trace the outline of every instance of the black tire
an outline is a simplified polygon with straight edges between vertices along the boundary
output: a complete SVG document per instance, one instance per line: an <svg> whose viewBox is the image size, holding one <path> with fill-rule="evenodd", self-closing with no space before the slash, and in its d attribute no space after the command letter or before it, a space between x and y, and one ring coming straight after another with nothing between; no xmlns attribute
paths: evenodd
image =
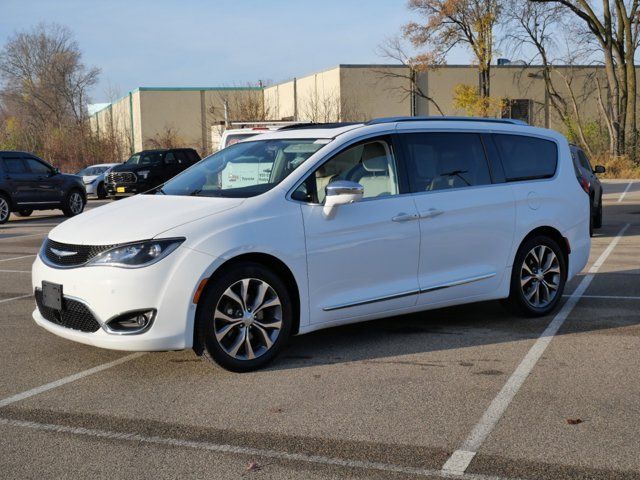
<svg viewBox="0 0 640 480"><path fill-rule="evenodd" d="M9 220L11 213L11 204L10 200L7 196L0 194L0 224L5 224Z"/></svg>
<svg viewBox="0 0 640 480"><path fill-rule="evenodd" d="M200 300L196 319L197 337L203 348L205 357L225 369L236 372L248 372L262 368L275 358L289 339L293 322L293 311L290 293L281 278L263 265L251 262L243 262L235 265L217 275L214 283L208 286ZM278 299L280 305L254 309L259 314L254 318L250 307L245 308L224 293L229 290L242 298L242 281L249 279L247 298L256 303L260 286L266 283L263 305ZM228 350L233 350L233 346L239 344L240 348L234 357ZM239 323L225 330L230 318ZM262 327L266 325L274 325L278 323L278 314L281 318L279 328ZM227 319L221 318L216 312L219 306ZM219 342L216 336L217 331L219 335L225 331ZM271 344L268 348L265 335L265 331ZM246 348L248 334L250 351ZM250 353L257 356L250 359Z"/></svg>
<svg viewBox="0 0 640 480"><path fill-rule="evenodd" d="M520 247L516 255L512 270L510 285L510 296L503 302L507 308L517 315L529 317L538 317L547 315L557 308L561 300L567 277L567 267L564 253L556 241L548 236L541 235L527 239ZM543 266L549 258L546 249L550 249L555 256L555 263L549 266L550 273L537 273L531 262L530 254L535 248L539 253L541 245L544 249L542 262ZM544 297L544 291L551 292L551 290L547 285L556 284L555 294L547 296L548 303L535 306L535 293L531 301L526 297L538 284L540 292L538 299ZM527 269L532 272L529 282L522 286L521 278L528 276ZM527 260L527 268L523 267ZM557 267L558 273L554 273Z"/></svg>
<svg viewBox="0 0 640 480"><path fill-rule="evenodd" d="M84 194L78 190L71 190L67 195L65 202L62 209L64 216L68 217L72 217L80 214L84 209L86 205L86 199ZM79 206L76 202L80 202Z"/></svg>
<svg viewBox="0 0 640 480"><path fill-rule="evenodd" d="M105 188L104 183L101 182L98 186L96 190L96 194L98 199L104 199L107 197L107 193Z"/></svg>
<svg viewBox="0 0 640 480"><path fill-rule="evenodd" d="M593 228L596 229L600 229L602 226L603 209L602 206L602 196L600 196L599 205L596 211L593 221Z"/></svg>
<svg viewBox="0 0 640 480"><path fill-rule="evenodd" d="M22 217L28 217L33 213L33 209L25 209L15 212L17 216Z"/></svg>

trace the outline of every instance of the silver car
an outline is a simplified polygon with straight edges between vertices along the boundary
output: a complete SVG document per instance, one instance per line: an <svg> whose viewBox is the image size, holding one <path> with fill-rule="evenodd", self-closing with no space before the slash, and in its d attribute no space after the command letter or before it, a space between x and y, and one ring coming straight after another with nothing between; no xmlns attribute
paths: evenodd
<svg viewBox="0 0 640 480"><path fill-rule="evenodd" d="M98 164L86 167L82 170L76 173L76 175L82 177L85 187L87 195L97 196L100 199L106 198L107 195L104 183L106 174L114 167L121 164L117 163L107 163L103 164Z"/></svg>

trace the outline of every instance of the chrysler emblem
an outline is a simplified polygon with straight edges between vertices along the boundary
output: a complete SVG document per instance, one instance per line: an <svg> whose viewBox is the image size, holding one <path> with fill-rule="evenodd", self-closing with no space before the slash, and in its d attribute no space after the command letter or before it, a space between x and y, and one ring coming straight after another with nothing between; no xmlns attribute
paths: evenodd
<svg viewBox="0 0 640 480"><path fill-rule="evenodd" d="M63 257L67 257L72 256L77 254L77 252L69 251L64 251L53 248L50 248L51 252L52 252L57 256L61 258Z"/></svg>

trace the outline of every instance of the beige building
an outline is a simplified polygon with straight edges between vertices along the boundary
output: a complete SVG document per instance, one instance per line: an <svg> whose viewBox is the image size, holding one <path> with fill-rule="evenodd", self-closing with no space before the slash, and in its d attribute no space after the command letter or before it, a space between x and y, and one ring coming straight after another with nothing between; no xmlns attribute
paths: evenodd
<svg viewBox="0 0 640 480"><path fill-rule="evenodd" d="M160 144L169 139L187 146L192 146L204 153L211 152L211 127L223 129L225 121L272 120L291 120L315 122L356 121L387 116L439 115L439 109L446 115L468 115L463 108L456 107L454 90L457 85L477 86L478 72L474 66L438 66L416 75L416 86L412 86L409 68L399 65L341 65L330 69L263 88L259 87L158 88L140 87L90 116L93 131L100 135L117 134L133 152ZM522 119L534 125L545 126L563 131L566 129L546 93L541 67L509 65L491 67L491 96L507 105L498 115ZM574 116L576 109L584 124L599 118L598 84L606 85L603 68L557 66L552 73L552 81L567 110Z"/></svg>

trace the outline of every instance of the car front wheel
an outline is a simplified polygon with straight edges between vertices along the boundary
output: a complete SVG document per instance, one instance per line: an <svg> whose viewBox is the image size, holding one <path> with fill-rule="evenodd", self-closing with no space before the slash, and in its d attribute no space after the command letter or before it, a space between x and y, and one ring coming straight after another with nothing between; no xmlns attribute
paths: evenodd
<svg viewBox="0 0 640 480"><path fill-rule="evenodd" d="M10 206L9 199L2 195L0 195L0 224L2 224L6 223L9 219L11 211Z"/></svg>
<svg viewBox="0 0 640 480"><path fill-rule="evenodd" d="M506 301L507 306L517 314L530 317L536 317L549 314L558 306L563 293L567 275L565 257L559 245L551 238L544 236L536 236L525 241L518 251L513 265L509 297Z"/></svg>
<svg viewBox="0 0 640 480"><path fill-rule="evenodd" d="M76 190L72 190L68 195L62 210L64 215L68 217L72 217L80 214L84 210L85 204L85 199L83 194Z"/></svg>
<svg viewBox="0 0 640 480"><path fill-rule="evenodd" d="M293 315L291 298L286 286L279 276L260 264L246 262L237 265L221 274L212 286L206 290L198 310L198 333L206 357L226 369L237 372L246 372L261 368L275 358L290 336Z"/></svg>

